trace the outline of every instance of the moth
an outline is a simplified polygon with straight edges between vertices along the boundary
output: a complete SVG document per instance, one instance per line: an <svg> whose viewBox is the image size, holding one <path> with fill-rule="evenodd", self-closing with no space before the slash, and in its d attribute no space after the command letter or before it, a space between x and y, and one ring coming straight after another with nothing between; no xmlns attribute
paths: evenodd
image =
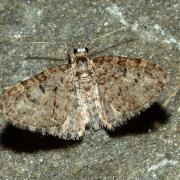
<svg viewBox="0 0 180 180"><path fill-rule="evenodd" d="M79 139L84 135L86 127L89 126L96 130L103 128L111 130L125 123L130 119L151 105L158 97L164 88L167 81L167 75L159 66L144 59L138 59L116 56L103 56L93 59L89 59L87 47L80 49L74 49L74 53L70 56L69 63L49 68L29 79L23 81L13 86L9 87L6 91L0 98L0 112L14 125L21 128L26 128L32 131L38 131L43 134L48 134L65 139Z"/></svg>

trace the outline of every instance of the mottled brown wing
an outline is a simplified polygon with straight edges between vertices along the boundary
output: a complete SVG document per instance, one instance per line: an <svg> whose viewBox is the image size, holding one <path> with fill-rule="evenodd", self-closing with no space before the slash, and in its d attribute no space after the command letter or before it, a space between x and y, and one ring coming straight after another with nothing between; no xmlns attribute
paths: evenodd
<svg viewBox="0 0 180 180"><path fill-rule="evenodd" d="M142 59L131 59L123 57L113 56L96 57L92 62L96 77L96 81L98 85L102 106L104 110L104 119L102 119L102 125L108 129L113 129L117 126L125 123L129 119L137 114L142 110L146 108L155 101L158 96L163 89L167 81L166 73L160 68L156 65L151 63L146 60Z"/></svg>
<svg viewBox="0 0 180 180"><path fill-rule="evenodd" d="M82 136L85 130L85 126L82 121L81 115L79 113L79 109L76 94L76 90L74 86L74 82L71 67L70 65L60 65L48 69L35 76L30 79L21 82L12 87L8 88L4 95L0 97L0 109L2 113L6 116L11 123L22 128L27 128L33 131L38 131L44 134L46 133L55 136L66 139L77 139Z"/></svg>

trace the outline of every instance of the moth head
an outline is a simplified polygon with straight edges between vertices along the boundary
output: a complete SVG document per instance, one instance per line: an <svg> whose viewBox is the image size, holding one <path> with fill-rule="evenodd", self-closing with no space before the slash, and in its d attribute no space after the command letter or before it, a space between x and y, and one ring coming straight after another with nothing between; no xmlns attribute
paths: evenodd
<svg viewBox="0 0 180 180"><path fill-rule="evenodd" d="M87 55L88 53L88 48L83 48L81 49L74 49L74 60L76 64L77 70L78 75L85 73L88 73L88 63L89 59Z"/></svg>
<svg viewBox="0 0 180 180"><path fill-rule="evenodd" d="M79 67L84 67L86 65L87 67L88 61L88 57L87 56L88 52L88 48L84 47L86 48L74 49L74 59L76 63Z"/></svg>
<svg viewBox="0 0 180 180"><path fill-rule="evenodd" d="M81 69L87 69L88 65L88 57L84 55L85 56L81 55L83 56L76 56L75 58L76 66Z"/></svg>

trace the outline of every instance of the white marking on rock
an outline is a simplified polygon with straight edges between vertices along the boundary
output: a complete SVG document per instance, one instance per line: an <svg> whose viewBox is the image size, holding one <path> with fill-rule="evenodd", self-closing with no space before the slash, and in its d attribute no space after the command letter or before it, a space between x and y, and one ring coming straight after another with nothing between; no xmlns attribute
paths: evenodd
<svg viewBox="0 0 180 180"><path fill-rule="evenodd" d="M38 17L39 16L42 14L42 10L38 10L36 13Z"/></svg>
<svg viewBox="0 0 180 180"><path fill-rule="evenodd" d="M112 6L106 8L107 12L108 10L110 14L117 16L119 16L120 20L120 23L124 25L128 25L128 23L123 16L122 12L121 12L119 7L115 4L112 4Z"/></svg>
<svg viewBox="0 0 180 180"><path fill-rule="evenodd" d="M138 25L139 25L137 21L136 21L132 24L131 28L133 31L137 31L138 27Z"/></svg>
<svg viewBox="0 0 180 180"><path fill-rule="evenodd" d="M151 166L147 171L148 173L152 171L158 170L159 168L164 167L168 165L176 166L174 165L178 164L178 161L173 160L169 160L165 159L161 161L156 164Z"/></svg>
<svg viewBox="0 0 180 180"><path fill-rule="evenodd" d="M105 21L104 26L108 26L108 22L106 22Z"/></svg>
<svg viewBox="0 0 180 180"><path fill-rule="evenodd" d="M180 113L180 105L177 110L178 113Z"/></svg>
<svg viewBox="0 0 180 180"><path fill-rule="evenodd" d="M164 30L158 25L160 24L156 24L155 23L154 28L156 31L156 32L160 32L162 36L163 35L164 37L165 33Z"/></svg>
<svg viewBox="0 0 180 180"><path fill-rule="evenodd" d="M21 34L19 33L15 34L14 33L14 38L18 38L17 39L21 38Z"/></svg>
<svg viewBox="0 0 180 180"><path fill-rule="evenodd" d="M164 33L166 32L161 28L159 24L155 24L154 26L154 30L155 28L156 32L158 32L163 36L165 36L164 42L168 43L169 44L175 44L179 49L180 47L180 42L179 42L171 35L167 36L169 35L165 35L168 33Z"/></svg>
<svg viewBox="0 0 180 180"><path fill-rule="evenodd" d="M180 42L178 42L175 38L170 35L169 37L164 40L164 42L168 43L169 44L173 44L177 45L177 46L180 50Z"/></svg>

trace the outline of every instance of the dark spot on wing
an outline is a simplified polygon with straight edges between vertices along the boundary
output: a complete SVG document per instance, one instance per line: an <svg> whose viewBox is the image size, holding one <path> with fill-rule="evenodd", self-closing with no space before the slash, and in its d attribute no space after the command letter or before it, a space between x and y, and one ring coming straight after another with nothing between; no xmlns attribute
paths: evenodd
<svg viewBox="0 0 180 180"><path fill-rule="evenodd" d="M127 72L127 68L125 66L123 72L123 77L126 77Z"/></svg>
<svg viewBox="0 0 180 180"><path fill-rule="evenodd" d="M42 72L34 77L40 82L44 81L48 78L47 77L44 72Z"/></svg>
<svg viewBox="0 0 180 180"><path fill-rule="evenodd" d="M45 90L43 86L41 85L39 85L39 88L42 92L43 93L45 94Z"/></svg>
<svg viewBox="0 0 180 180"><path fill-rule="evenodd" d="M53 87L53 91L56 93L58 88L56 85L54 89Z"/></svg>

